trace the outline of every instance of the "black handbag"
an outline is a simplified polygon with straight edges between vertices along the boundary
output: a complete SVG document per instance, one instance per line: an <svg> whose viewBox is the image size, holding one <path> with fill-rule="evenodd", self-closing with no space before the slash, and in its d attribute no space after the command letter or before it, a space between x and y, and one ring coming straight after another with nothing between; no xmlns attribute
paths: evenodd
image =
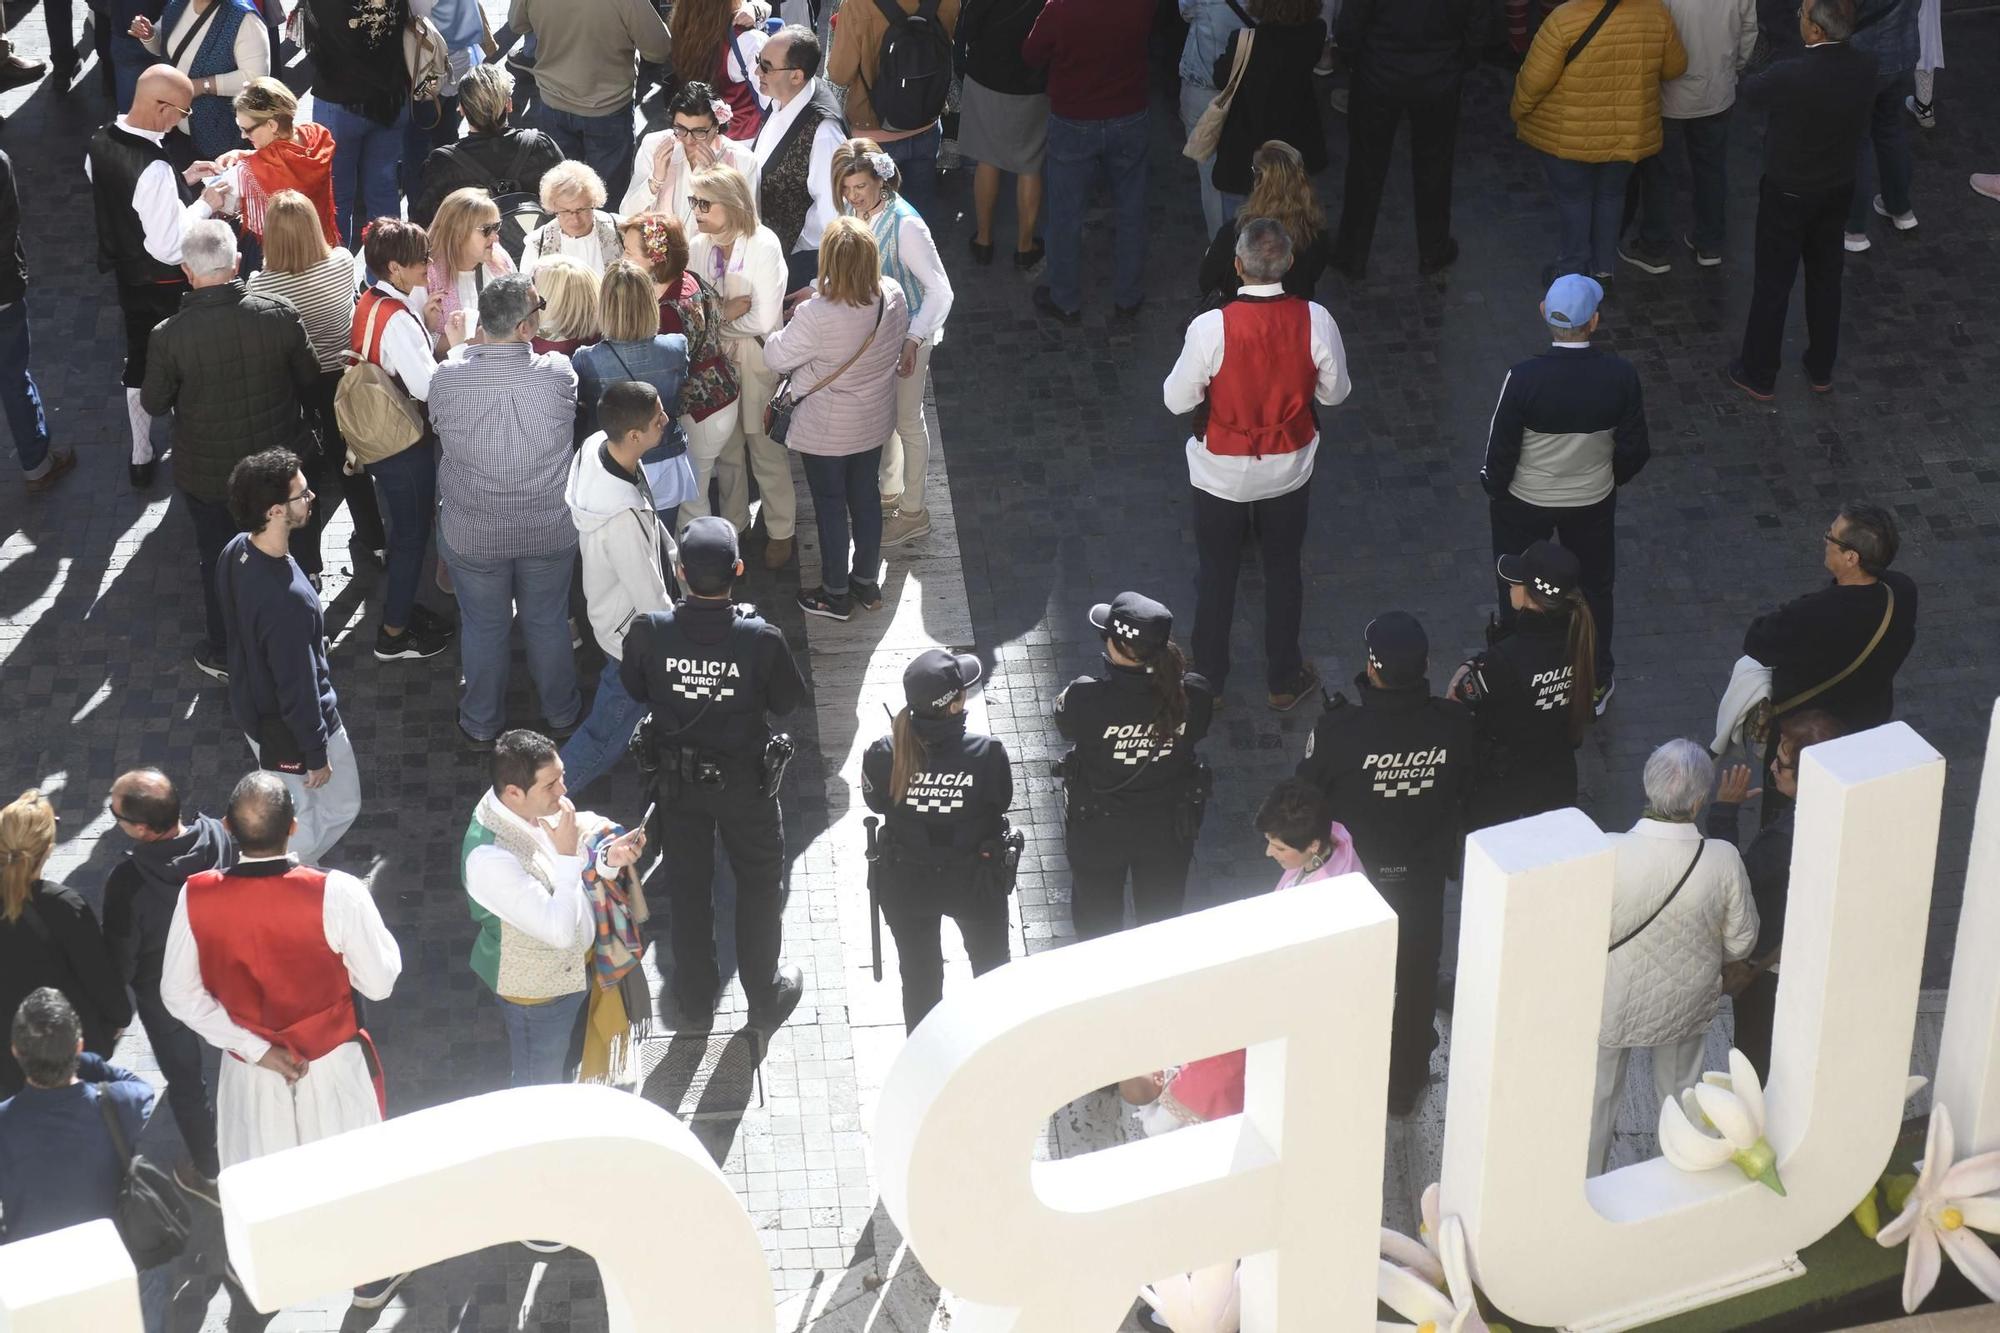
<svg viewBox="0 0 2000 1333"><path fill-rule="evenodd" d="M829 376L805 392L794 397L790 389L791 379L788 375L780 382L766 406L764 417L764 434L776 444L785 444L796 406L807 397L832 384L864 354L878 332L885 307L885 298L879 295L875 323L867 337L853 355Z"/></svg>
<svg viewBox="0 0 2000 1333"><path fill-rule="evenodd" d="M116 1110L101 1092L93 1089L92 1095L124 1168L111 1218L136 1268L143 1270L169 1262L185 1251L194 1222L191 1206L169 1174L144 1157L133 1154L118 1123Z"/></svg>

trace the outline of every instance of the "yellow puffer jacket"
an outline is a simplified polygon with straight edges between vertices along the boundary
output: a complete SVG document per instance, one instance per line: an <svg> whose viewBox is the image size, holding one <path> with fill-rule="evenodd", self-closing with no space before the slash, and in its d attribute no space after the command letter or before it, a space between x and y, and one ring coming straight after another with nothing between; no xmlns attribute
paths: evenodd
<svg viewBox="0 0 2000 1333"><path fill-rule="evenodd" d="M1510 113L1522 143L1560 158L1583 162L1638 161L1661 151L1660 83L1683 75L1688 57L1662 0L1620 0L1609 19L1573 63L1565 69L1562 58L1602 9L1603 0L1570 0L1553 11L1538 30L1517 77Z"/></svg>

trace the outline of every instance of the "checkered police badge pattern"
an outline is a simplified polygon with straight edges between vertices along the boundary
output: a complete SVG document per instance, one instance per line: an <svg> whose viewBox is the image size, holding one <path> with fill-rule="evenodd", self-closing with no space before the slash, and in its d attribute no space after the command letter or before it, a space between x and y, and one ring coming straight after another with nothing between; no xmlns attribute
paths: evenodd
<svg viewBox="0 0 2000 1333"><path fill-rule="evenodd" d="M936 795L919 797L913 792L906 795L906 804L915 812L940 814L956 812L963 808L966 799L961 795L946 796Z"/></svg>
<svg viewBox="0 0 2000 1333"><path fill-rule="evenodd" d="M1133 640L1139 637L1141 632L1138 626L1122 620L1114 619L1112 623L1113 632L1124 639Z"/></svg>
<svg viewBox="0 0 2000 1333"><path fill-rule="evenodd" d="M1435 783L1434 777L1428 777L1418 780L1400 779L1392 782L1386 781L1377 781L1372 784L1375 793L1387 798L1418 794L1433 787Z"/></svg>
<svg viewBox="0 0 2000 1333"><path fill-rule="evenodd" d="M673 692L691 700L725 699L734 696L736 692L734 687L677 679L670 685Z"/></svg>

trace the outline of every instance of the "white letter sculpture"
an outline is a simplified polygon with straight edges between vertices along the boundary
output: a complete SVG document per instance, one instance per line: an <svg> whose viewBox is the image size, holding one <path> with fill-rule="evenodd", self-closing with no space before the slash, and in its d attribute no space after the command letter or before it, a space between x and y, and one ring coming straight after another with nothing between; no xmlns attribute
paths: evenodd
<svg viewBox="0 0 2000 1333"><path fill-rule="evenodd" d="M1948 1106L1961 1152L1968 1155L2000 1149L2000 701L1996 701L1991 721L1963 895L1935 1085L1935 1100Z"/></svg>
<svg viewBox="0 0 2000 1333"><path fill-rule="evenodd" d="M1604 837L1578 811L1562 811L1478 832L1468 844L1443 1164L1442 1209L1466 1225L1480 1287L1509 1317L1578 1331L1625 1329L1798 1274L1796 1252L1838 1224L1881 1172L1900 1128L1924 945L1944 773L1943 759L1910 728L1898 723L1808 749L1803 762L1767 1103L1768 1132L1789 1197L1727 1172L1684 1174L1660 1158L1584 1180L1609 927L1613 855Z"/></svg>
<svg viewBox="0 0 2000 1333"><path fill-rule="evenodd" d="M0 1247L0 1333L141 1333L142 1323L135 1269L112 1222L101 1219Z"/></svg>
<svg viewBox="0 0 2000 1333"><path fill-rule="evenodd" d="M1373 1328L1395 940L1395 917L1361 876L1351 875L1235 903L1020 960L952 991L918 1028L888 1073L873 1134L884 1203L928 1273L958 1299L953 1326L960 1333L1111 1333L1144 1283L1241 1256L1244 1333ZM1054 1108L1110 1080L1245 1046L1248 1050L1244 1114L1060 1162L1033 1162L1036 1139Z"/></svg>

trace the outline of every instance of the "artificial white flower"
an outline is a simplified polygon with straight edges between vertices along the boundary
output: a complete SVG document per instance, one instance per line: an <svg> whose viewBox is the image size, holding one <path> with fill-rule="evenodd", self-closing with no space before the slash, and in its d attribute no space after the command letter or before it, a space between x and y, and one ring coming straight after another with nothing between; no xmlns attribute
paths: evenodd
<svg viewBox="0 0 2000 1333"><path fill-rule="evenodd" d="M1702 1083L1682 1093L1681 1101L1664 1100L1657 1133L1663 1155L1676 1167L1689 1172L1706 1171L1733 1162L1747 1178L1763 1184L1782 1196L1786 1193L1776 1168L1775 1152L1764 1135L1766 1120L1763 1092L1754 1068L1739 1050L1729 1050L1730 1074L1704 1073ZM1696 1119L1721 1136L1712 1136L1696 1126Z"/></svg>
<svg viewBox="0 0 2000 1333"><path fill-rule="evenodd" d="M1439 1218L1439 1186L1433 1182L1421 1197L1421 1242L1385 1228L1381 1230L1381 1253L1378 1276L1378 1299L1412 1323L1381 1321L1376 1326L1380 1333L1473 1333L1489 1333L1489 1327L1478 1312L1474 1285L1470 1273L1462 1224L1456 1216Z"/></svg>
<svg viewBox="0 0 2000 1333"><path fill-rule="evenodd" d="M1141 1289L1140 1295L1175 1333L1237 1333L1240 1328L1240 1296L1238 1266L1233 1260L1174 1277Z"/></svg>
<svg viewBox="0 0 2000 1333"><path fill-rule="evenodd" d="M2000 1259L1974 1229L2000 1233L2000 1196L2000 1152L1987 1152L1953 1163L1954 1138L1948 1109L1940 1102L1932 1110L1921 1172L1902 1212L1876 1234L1877 1243L1889 1248L1908 1240L1902 1304L1912 1314L1931 1291L1941 1272L1941 1251L1989 1299L2000 1303Z"/></svg>

